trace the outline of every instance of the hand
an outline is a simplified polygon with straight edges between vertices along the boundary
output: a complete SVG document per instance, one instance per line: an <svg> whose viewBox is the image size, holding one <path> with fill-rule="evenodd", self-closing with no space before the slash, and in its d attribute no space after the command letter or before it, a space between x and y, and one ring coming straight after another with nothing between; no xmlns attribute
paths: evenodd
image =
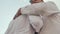
<svg viewBox="0 0 60 34"><path fill-rule="evenodd" d="M21 15L21 7L16 14L13 19L15 19L19 16Z"/></svg>

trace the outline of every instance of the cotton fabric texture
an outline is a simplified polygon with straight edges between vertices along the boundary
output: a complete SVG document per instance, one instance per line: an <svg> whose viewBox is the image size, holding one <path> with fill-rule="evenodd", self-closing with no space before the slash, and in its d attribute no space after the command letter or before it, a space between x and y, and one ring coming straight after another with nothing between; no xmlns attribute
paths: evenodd
<svg viewBox="0 0 60 34"><path fill-rule="evenodd" d="M60 34L60 12L55 3L51 1L49 1L47 2L35 3L36 4L29 5L25 7L22 7L21 10L22 15L21 15L14 20L11 21L9 26L8 27L8 28L5 34L35 34L33 33L38 32L38 34Z"/></svg>

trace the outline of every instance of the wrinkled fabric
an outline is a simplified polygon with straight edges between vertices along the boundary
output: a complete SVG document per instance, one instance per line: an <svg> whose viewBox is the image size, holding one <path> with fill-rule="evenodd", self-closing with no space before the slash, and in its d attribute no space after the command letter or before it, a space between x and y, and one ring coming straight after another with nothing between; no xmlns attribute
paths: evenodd
<svg viewBox="0 0 60 34"><path fill-rule="evenodd" d="M14 20L12 20L7 30L6 34L35 34L33 33L38 32L38 34L60 34L60 20L59 16L60 18L60 13L58 12L60 12L55 3L50 1L49 2L45 2L37 3L30 5L29 5L25 7L21 8L21 13L23 14ZM40 15L41 15L41 16L40 17Z"/></svg>
<svg viewBox="0 0 60 34"><path fill-rule="evenodd" d="M20 16L14 20L11 21L6 33L4 34L34 34L34 32L30 25L29 24L29 20L26 15L22 15Z"/></svg>
<svg viewBox="0 0 60 34"><path fill-rule="evenodd" d="M39 32L43 25L43 22L40 16L29 16L30 23L35 31L35 32Z"/></svg>
<svg viewBox="0 0 60 34"><path fill-rule="evenodd" d="M46 2L36 3L22 8L21 11L22 14L34 15L38 15L47 16L54 13L59 12L60 12L55 3L50 1ZM52 12L51 13L51 11L52 11Z"/></svg>
<svg viewBox="0 0 60 34"><path fill-rule="evenodd" d="M36 30L38 32L43 25L43 23L41 19L39 16L29 16L29 17L27 15L22 15L17 18L14 20L11 21L10 24L5 34L34 34L35 33L35 28ZM33 25L31 26L31 25ZM37 30L37 29L39 29ZM33 27L32 27L33 26Z"/></svg>
<svg viewBox="0 0 60 34"><path fill-rule="evenodd" d="M26 7L26 9L22 8L22 12L21 12L23 14L35 15L36 14L36 15L41 15L43 20L43 26L42 29L39 31L39 34L60 34L60 15L57 15L60 14L60 12L56 5L54 2L51 2L51 1L50 2L46 2L46 3L36 3L36 4L33 4L27 7ZM26 11L26 9L30 10L30 11ZM24 12L25 10L26 12ZM30 6L31 6L31 7ZM33 12L32 12L33 11Z"/></svg>
<svg viewBox="0 0 60 34"><path fill-rule="evenodd" d="M43 23L44 23L43 27L39 33L40 34L60 34L60 13L56 13L52 15L47 16L49 17L44 17L43 19Z"/></svg>

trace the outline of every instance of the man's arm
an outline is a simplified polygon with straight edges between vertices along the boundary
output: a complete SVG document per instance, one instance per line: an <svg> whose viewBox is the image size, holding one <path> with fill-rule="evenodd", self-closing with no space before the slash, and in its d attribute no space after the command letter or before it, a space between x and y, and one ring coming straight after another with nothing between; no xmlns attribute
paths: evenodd
<svg viewBox="0 0 60 34"><path fill-rule="evenodd" d="M25 7L21 8L21 13L23 14L34 15L38 15L39 14L39 10L40 11L45 7L45 3L37 3L35 4L29 5Z"/></svg>
<svg viewBox="0 0 60 34"><path fill-rule="evenodd" d="M44 14L42 15L46 14L44 15L48 14L48 10L49 11L53 11L51 10L55 11L58 10L58 9L55 3L50 1L49 2L45 2L33 4L26 7L22 8L21 13L24 14L32 15L30 14L35 15L41 15ZM52 12L49 12L50 13Z"/></svg>
<svg viewBox="0 0 60 34"><path fill-rule="evenodd" d="M16 14L13 19L15 19L19 16L21 15L21 7Z"/></svg>

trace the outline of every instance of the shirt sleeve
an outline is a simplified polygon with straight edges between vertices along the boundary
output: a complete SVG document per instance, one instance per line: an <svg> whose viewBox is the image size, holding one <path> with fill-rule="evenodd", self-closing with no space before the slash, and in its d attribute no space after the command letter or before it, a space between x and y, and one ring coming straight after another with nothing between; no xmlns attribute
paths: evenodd
<svg viewBox="0 0 60 34"><path fill-rule="evenodd" d="M23 14L25 14L32 15L30 14L35 15L47 15L53 13L49 11L57 11L58 9L55 3L51 1L49 1L47 2L35 3L36 4L29 5L25 7L22 8L21 13Z"/></svg>
<svg viewBox="0 0 60 34"><path fill-rule="evenodd" d="M35 4L29 5L25 7L22 8L21 11L22 14L27 14L30 15L28 14L32 15L30 14L34 15L38 15L39 14L39 10L40 11L43 9L44 5L44 3L37 3Z"/></svg>

